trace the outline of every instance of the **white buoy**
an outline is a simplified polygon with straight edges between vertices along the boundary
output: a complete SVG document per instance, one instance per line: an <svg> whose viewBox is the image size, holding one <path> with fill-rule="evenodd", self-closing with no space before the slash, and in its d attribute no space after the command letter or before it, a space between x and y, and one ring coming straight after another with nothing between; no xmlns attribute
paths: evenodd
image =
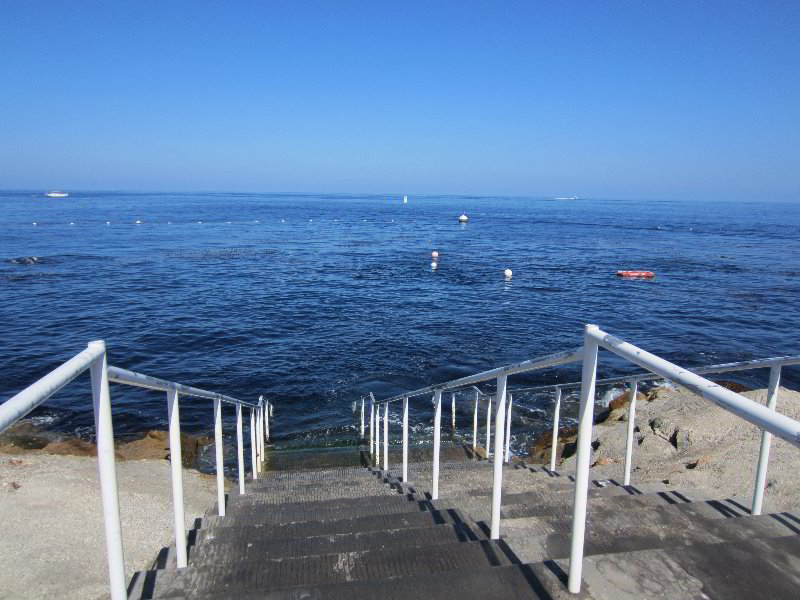
<svg viewBox="0 0 800 600"><path fill-rule="evenodd" d="M513 274L513 273L511 269L505 269L504 274L507 279L511 279Z"/></svg>
<svg viewBox="0 0 800 600"><path fill-rule="evenodd" d="M140 224L143 222L140 220L138 220L134 223L136 224Z"/></svg>
<svg viewBox="0 0 800 600"><path fill-rule="evenodd" d="M35 226L37 225L37 222L33 222L32 225Z"/></svg>
<svg viewBox="0 0 800 600"><path fill-rule="evenodd" d="M432 269L436 269L437 267L437 263L432 261L431 266Z"/></svg>
<svg viewBox="0 0 800 600"><path fill-rule="evenodd" d="M404 201L403 199L404 204L407 204L408 202L408 196L404 196Z"/></svg>
<svg viewBox="0 0 800 600"><path fill-rule="evenodd" d="M106 224L109 225L110 225L110 223L108 220Z"/></svg>
<svg viewBox="0 0 800 600"><path fill-rule="evenodd" d="M434 258L438 258L439 256L439 255L438 251L433 251L431 254L432 257Z"/></svg>
<svg viewBox="0 0 800 600"><path fill-rule="evenodd" d="M468 217L464 214L462 214L458 219L460 223L464 223L468 222Z"/></svg>

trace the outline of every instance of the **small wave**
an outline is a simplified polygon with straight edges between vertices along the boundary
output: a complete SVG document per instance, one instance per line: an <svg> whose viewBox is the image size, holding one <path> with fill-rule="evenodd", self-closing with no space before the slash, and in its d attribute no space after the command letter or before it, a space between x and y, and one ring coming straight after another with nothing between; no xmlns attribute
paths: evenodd
<svg viewBox="0 0 800 600"><path fill-rule="evenodd" d="M7 263L21 265L32 265L37 264L41 262L41 258L34 256L27 256L25 257L20 257L8 259L6 261Z"/></svg>

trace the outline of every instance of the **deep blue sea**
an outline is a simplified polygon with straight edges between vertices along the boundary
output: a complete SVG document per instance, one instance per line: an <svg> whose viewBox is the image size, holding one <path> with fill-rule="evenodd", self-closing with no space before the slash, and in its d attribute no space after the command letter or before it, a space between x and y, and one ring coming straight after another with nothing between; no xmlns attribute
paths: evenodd
<svg viewBox="0 0 800 600"><path fill-rule="evenodd" d="M356 418L352 403L371 391L379 398L489 368L579 346L587 321L685 366L800 353L800 204L410 196L407 205L399 195L173 194L74 193L65 199L47 199L42 193L0 193L0 399L6 399L98 338L107 341L110 364L252 400L263 394L274 402L273 439L277 447L355 444ZM165 395L113 385L114 428L120 438L167 425ZM87 374L54 396L37 417L51 428L92 437L91 393ZM551 394L516 395L512 447L518 449L550 423ZM212 432L211 404L186 398L180 408L185 430L200 433ZM430 440L431 403L428 397L412 401L412 442ZM579 365L512 380L509 386L579 379ZM471 395L459 396L456 436L471 436ZM603 352L599 376L609 376L635 370ZM619 279L617 269L648 269L658 273L653 281ZM763 387L767 375L763 370L727 378ZM783 385L800 387L800 370L784 369ZM225 413L226 440L232 440L233 409ZM563 410L567 420L576 413L574 393ZM439 251L439 267L432 271L430 253ZM471 219L465 226L456 222L462 211ZM502 275L507 267L515 273L509 282ZM449 424L449 396L443 414Z"/></svg>

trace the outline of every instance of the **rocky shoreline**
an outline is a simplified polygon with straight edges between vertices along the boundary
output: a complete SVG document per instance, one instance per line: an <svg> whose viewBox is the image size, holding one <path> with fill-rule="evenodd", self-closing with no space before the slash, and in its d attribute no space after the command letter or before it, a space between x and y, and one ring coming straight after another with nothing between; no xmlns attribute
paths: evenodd
<svg viewBox="0 0 800 600"><path fill-rule="evenodd" d="M97 451L95 444L74 436L69 436L50 431L27 421L20 421L0 436L0 454L34 454L87 457L96 457ZM139 438L127 441L119 441L115 443L117 460L169 459L170 455L168 436L168 432L161 430L151 430ZM209 436L181 433L181 447L182 463L184 467L196 469L199 454L204 447L213 443L213 439Z"/></svg>
<svg viewBox="0 0 800 600"><path fill-rule="evenodd" d="M661 481L695 490L709 498L731 498L746 507L750 506L762 433L756 427L682 388L658 387L645 394L637 394L631 480L632 484ZM623 476L629 402L627 392L622 392L612 400L607 408L597 408L592 438L592 461L590 476L595 479L613 479L622 483ZM797 450L789 444L773 437L764 503L764 512L800 509L800 471L796 470ZM560 428L557 452L557 468L568 472L574 470L577 428ZM800 421L800 393L781 387L778 392L777 411ZM552 437L548 432L534 443L527 461L549 465ZM766 401L766 389L748 390L738 383L718 381L724 386L762 404Z"/></svg>

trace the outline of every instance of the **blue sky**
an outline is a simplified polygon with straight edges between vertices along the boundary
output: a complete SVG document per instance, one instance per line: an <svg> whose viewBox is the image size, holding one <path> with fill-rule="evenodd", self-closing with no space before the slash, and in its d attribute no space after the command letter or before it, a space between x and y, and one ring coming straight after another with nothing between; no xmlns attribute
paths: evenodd
<svg viewBox="0 0 800 600"><path fill-rule="evenodd" d="M299 191L546 195L634 198L800 200L800 2L380 2L283 2L19 2L0 1L0 188L261 191Z"/></svg>

